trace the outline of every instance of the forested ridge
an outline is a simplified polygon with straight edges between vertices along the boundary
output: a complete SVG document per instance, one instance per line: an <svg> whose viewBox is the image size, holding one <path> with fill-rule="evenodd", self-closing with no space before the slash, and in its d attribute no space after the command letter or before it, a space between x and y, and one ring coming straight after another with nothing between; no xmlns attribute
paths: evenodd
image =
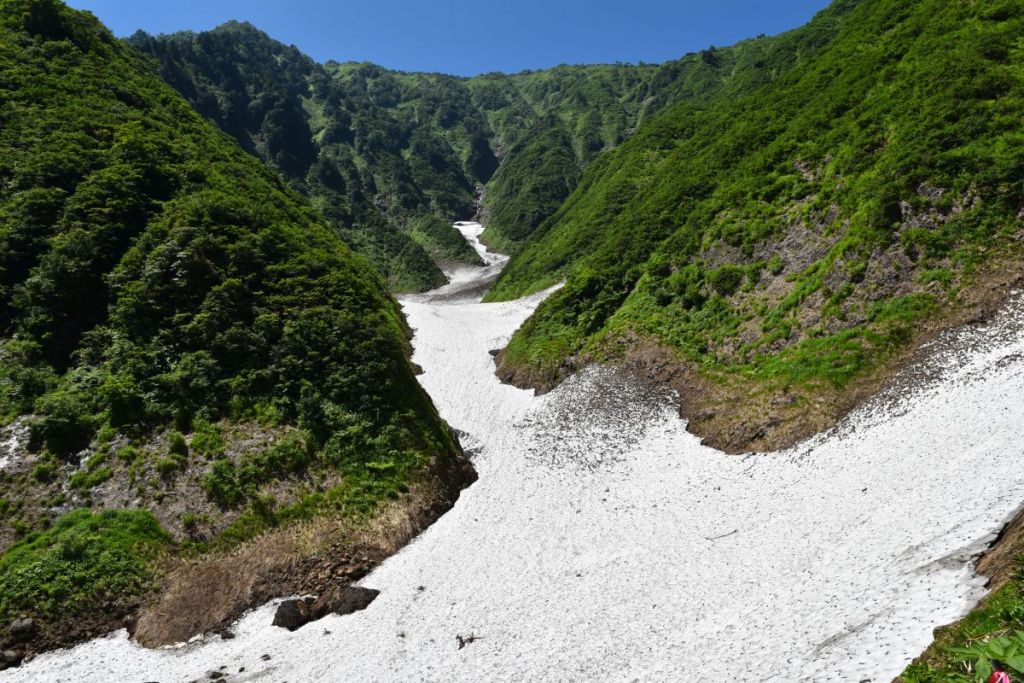
<svg viewBox="0 0 1024 683"><path fill-rule="evenodd" d="M183 553L195 556L236 545L287 522L325 515L358 521L463 456L413 374L402 312L370 265L349 251L321 215L267 167L197 113L158 76L150 60L113 35L88 14L71 10L56 0L1 0L0 5L0 410L16 461L0 474L0 622L24 613L47 625L38 635L51 638L63 626L115 619L155 586L157 559Z"/></svg>
<svg viewBox="0 0 1024 683"><path fill-rule="evenodd" d="M373 88L375 70L342 75L333 68L317 64L294 48L284 46L248 24L232 22L204 34L185 33L153 38L138 32L131 40L132 44L159 57L161 75L203 113L248 149L275 167L297 191L304 193L350 246L369 258L396 291L429 289L443 283L445 278L431 256L440 261L458 259L472 262L476 256L449 224L474 215L475 180L445 141L422 131L377 100L390 104L382 88ZM422 115L429 120L434 114L425 111Z"/></svg>
<svg viewBox="0 0 1024 683"><path fill-rule="evenodd" d="M499 250L514 253L543 221L553 214L576 186L582 170L599 155L627 140L640 122L674 102L699 99L731 82L735 62L758 50L759 39L726 51L708 50L662 65L626 65L559 66L554 69L463 78L438 74L398 72L367 63L318 63L246 23L230 22L208 32L150 36L139 31L129 41L158 59L161 75L200 111L251 151L280 171L297 190L308 196L350 246L369 258L396 291L429 289L444 281L437 264L453 260L473 262L475 256L449 224L480 212L487 225L486 242Z"/></svg>

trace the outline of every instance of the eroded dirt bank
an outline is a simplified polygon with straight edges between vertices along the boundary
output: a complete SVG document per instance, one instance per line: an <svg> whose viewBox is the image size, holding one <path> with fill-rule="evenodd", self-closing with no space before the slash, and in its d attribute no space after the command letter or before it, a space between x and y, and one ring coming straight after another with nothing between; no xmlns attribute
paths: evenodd
<svg viewBox="0 0 1024 683"><path fill-rule="evenodd" d="M357 582L453 507L461 492L478 478L467 456L460 454L453 458L433 461L422 479L402 498L389 504L367 522L351 523L328 517L272 530L228 554L216 553L194 560L174 559L164 566L160 586L145 603L112 597L109 608L97 613L93 619L47 623L35 621L30 637L6 632L0 646L10 664L52 649L71 646L125 627L142 646L157 647L183 642L207 632L231 635L227 627L247 611L273 600L293 595L319 595Z"/></svg>
<svg viewBox="0 0 1024 683"><path fill-rule="evenodd" d="M460 458L456 461L435 464L428 477L401 500L391 504L366 525L351 526L334 519L323 519L270 532L228 556L178 562L169 568L161 591L156 600L142 609L132 631L133 636L143 645L154 647L183 642L198 634L222 631L245 612L277 598L293 595L319 595L362 579L385 559L400 549L452 507L463 489L475 481L478 476L467 458Z"/></svg>

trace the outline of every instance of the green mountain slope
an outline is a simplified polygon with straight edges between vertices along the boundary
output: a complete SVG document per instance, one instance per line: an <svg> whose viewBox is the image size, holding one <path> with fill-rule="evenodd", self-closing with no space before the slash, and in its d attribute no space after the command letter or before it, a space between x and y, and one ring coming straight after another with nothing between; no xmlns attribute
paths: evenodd
<svg viewBox="0 0 1024 683"><path fill-rule="evenodd" d="M656 66L595 65L591 66L561 66L548 70L507 75L489 74L465 81L476 107L483 113L492 132L492 143L502 161L488 185L484 204L487 229L483 239L493 246L510 254L545 219L556 211L575 186L581 169L603 151L622 142L636 127L650 80L658 70Z"/></svg>
<svg viewBox="0 0 1024 683"><path fill-rule="evenodd" d="M751 78L761 81L773 77L770 72L745 68L748 63L761 59L772 42L756 38L726 50L710 49L659 65L618 65L562 66L549 70L511 75L486 75L467 81L478 107L484 112L494 133L494 144L503 162L488 185L485 203L487 228L484 239L508 253L515 253L546 219L554 215L578 184L582 170L601 155L629 138L640 124L674 103L700 101L715 93L747 88ZM778 56L779 65L786 58Z"/></svg>
<svg viewBox="0 0 1024 683"><path fill-rule="evenodd" d="M155 38L138 32L130 42L159 59L161 75L199 110L247 148L281 171L296 189L310 197L348 244L371 259L395 290L424 289L440 283L440 271L429 261L473 260L475 255L448 225L453 219L467 219L477 212L477 193L483 194L482 214L487 226L485 240L498 249L513 253L543 221L553 214L576 186L582 169L602 153L627 139L641 121L677 101L698 99L736 82L737 63L757 52L763 41L751 41L729 51L711 50L663 65L560 66L554 69L510 75L490 74L468 79L436 74L395 72L368 63L317 63L247 24L231 22L206 33L182 33Z"/></svg>
<svg viewBox="0 0 1024 683"><path fill-rule="evenodd" d="M986 296L979 281L1013 279L1019 271L1022 151L1020 110L1022 90L1021 6L1014 2L979 3L930 0L842 0L797 31L739 46L744 55L715 51L736 65L728 80L646 122L624 145L591 163L572 196L513 259L490 294L491 300L511 298L566 280L514 337L503 357L501 374L520 383L547 387L589 360L622 356L646 344L660 347L702 390L693 400L691 425L726 448L773 447L817 430L850 406L869 379L884 374L919 335L956 321L966 308ZM713 409L737 400L745 407L726 417Z"/></svg>
<svg viewBox="0 0 1024 683"><path fill-rule="evenodd" d="M0 410L16 459L0 476L0 623L24 612L48 625L39 636L60 643L59 630L86 613L85 628L137 606L137 595L153 588L151 559L186 552L194 556L233 545L294 519L333 516L355 523L419 485L454 495L468 476L458 446L412 374L406 328L398 307L369 265L349 251L317 213L270 170L198 114L156 74L149 59L115 38L92 17L53 0L0 0ZM76 513L44 536L36 535L65 511L131 506L124 515ZM17 435L24 426L31 432L27 449ZM439 494L426 503L437 512Z"/></svg>
<svg viewBox="0 0 1024 683"><path fill-rule="evenodd" d="M441 271L431 258L474 262L477 257L450 226L451 220L470 218L475 211L475 182L444 138L421 131L398 112L377 103L383 89L377 86L376 68L326 69L292 47L284 46L248 24L230 22L210 32L177 34L155 38L140 32L132 37L131 44L158 57L162 77L204 114L248 149L282 173L296 190L308 196L349 246L368 257L396 291L429 289L445 282ZM443 227L427 217L445 219Z"/></svg>

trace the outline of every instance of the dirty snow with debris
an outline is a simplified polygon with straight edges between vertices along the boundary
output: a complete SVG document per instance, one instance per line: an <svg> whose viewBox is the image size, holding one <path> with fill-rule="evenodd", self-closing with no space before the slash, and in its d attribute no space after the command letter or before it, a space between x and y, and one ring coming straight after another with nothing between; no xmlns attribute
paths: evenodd
<svg viewBox="0 0 1024 683"><path fill-rule="evenodd" d="M705 447L684 429L669 396L647 390L614 370L590 368L541 398L498 382L488 350L501 347L545 295L508 303L480 304L479 292L504 262L488 254L489 267L463 270L438 293L406 297L403 304L416 334L414 360L426 370L420 378L449 423L466 433L481 479L463 493L453 510L360 583L383 592L366 611L342 617L330 616L293 633L272 626L273 604L253 611L236 625L234 639L209 638L174 650L148 651L131 642L123 631L75 648L44 655L0 679L62 681L191 680L220 669L232 681L647 681L713 679L725 675L741 681L889 681L930 642L932 629L959 617L984 594L983 581L973 574L971 560L1024 498L1024 469L1020 468L1024 400L1024 316L1017 307L986 326L942 339L899 396L872 402L833 430L786 452L736 458ZM478 248L478 224L457 225Z"/></svg>

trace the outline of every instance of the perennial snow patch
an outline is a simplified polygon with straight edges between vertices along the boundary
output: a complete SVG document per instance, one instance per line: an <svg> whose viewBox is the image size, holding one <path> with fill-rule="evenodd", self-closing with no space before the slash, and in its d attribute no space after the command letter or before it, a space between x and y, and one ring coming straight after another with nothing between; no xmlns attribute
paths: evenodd
<svg viewBox="0 0 1024 683"><path fill-rule="evenodd" d="M668 395L650 392L618 372L592 367L541 398L498 382L489 350L502 346L545 295L508 303L482 305L467 294L503 264L478 244L479 225L459 225L491 265L461 272L437 293L404 298L424 384L446 419L472 439L480 478L444 517L364 580L382 593L367 610L291 633L272 627L273 604L240 620L230 641L215 637L174 650L146 651L120 633L64 651L47 654L0 678L49 681L190 680L224 664L234 680L409 681L694 680L724 677L748 681L888 681L930 642L933 627L956 619L983 595L983 581L973 574L972 558L1024 498L1019 446L1024 413L1024 318L1011 310L985 329L960 333L931 357L928 381L906 382L902 398L873 401L839 427L789 451L736 458L707 448L685 430ZM473 645L458 647L468 633Z"/></svg>

